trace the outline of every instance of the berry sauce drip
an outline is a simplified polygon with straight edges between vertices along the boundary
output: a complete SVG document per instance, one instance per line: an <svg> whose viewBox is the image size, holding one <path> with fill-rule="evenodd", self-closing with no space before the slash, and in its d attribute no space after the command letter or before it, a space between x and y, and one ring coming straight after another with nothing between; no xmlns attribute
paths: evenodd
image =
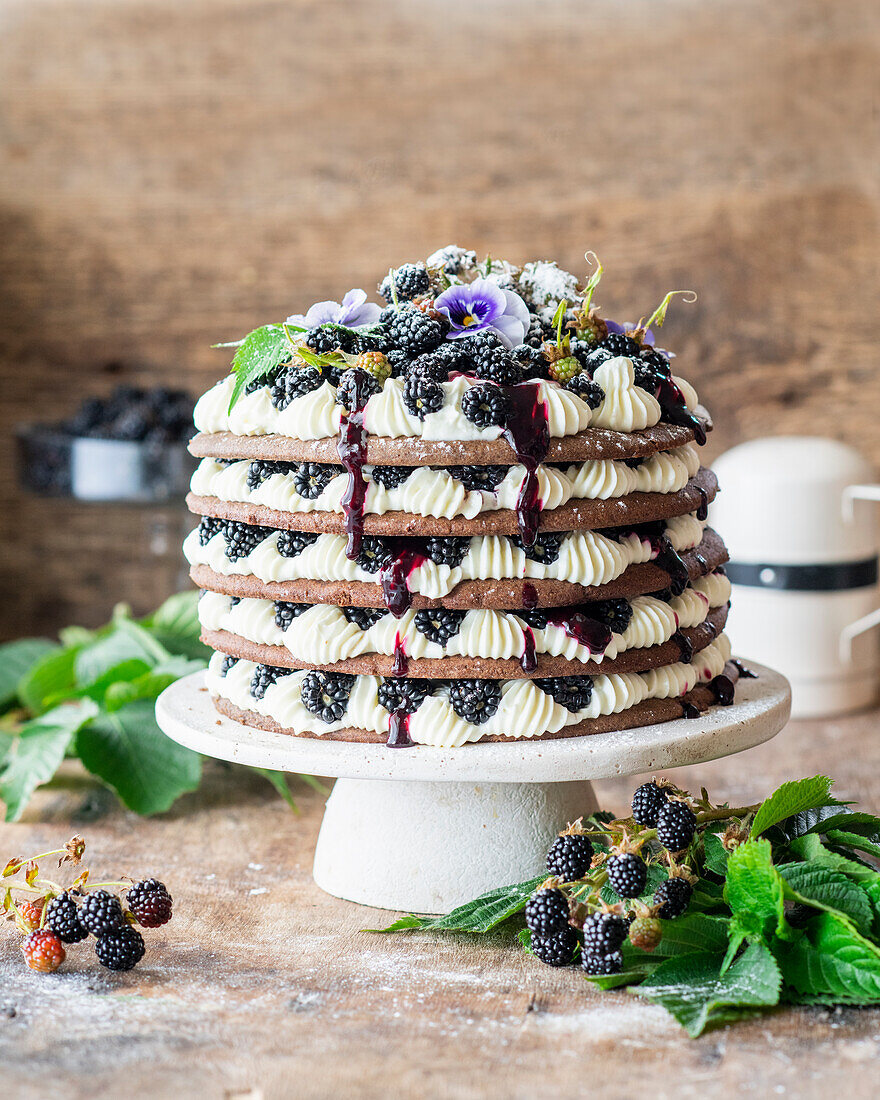
<svg viewBox="0 0 880 1100"><path fill-rule="evenodd" d="M529 547L535 544L540 522L541 505L537 467L546 457L550 440L546 404L539 399L540 392L539 383L525 383L520 385L503 387L509 402L510 409L503 432L505 438L516 454L517 461L525 467L526 474L519 492L516 509L521 538L524 546Z"/></svg>
<svg viewBox="0 0 880 1100"><path fill-rule="evenodd" d="M679 647L680 651L680 658L681 662L691 664L694 653L693 644L681 630L676 630L672 636L671 641L675 642Z"/></svg>
<svg viewBox="0 0 880 1100"><path fill-rule="evenodd" d="M681 698L680 703L682 709L684 718L689 719L695 719L700 717L700 710L693 704Z"/></svg>
<svg viewBox="0 0 880 1100"><path fill-rule="evenodd" d="M667 536L662 535L651 540L652 548L655 552L654 563L666 572L670 578L670 588L673 596L680 596L689 582L689 574L687 566L672 546Z"/></svg>
<svg viewBox="0 0 880 1100"><path fill-rule="evenodd" d="M409 734L409 715L403 710L393 711L390 717L389 732L386 746L396 748L413 747L414 743Z"/></svg>
<svg viewBox="0 0 880 1100"><path fill-rule="evenodd" d="M538 606L538 593L534 586L530 582L525 582L522 587L521 597L522 607L527 610L532 610Z"/></svg>
<svg viewBox="0 0 880 1100"><path fill-rule="evenodd" d="M570 614L562 614L548 617L548 622L563 629L567 635L586 648L591 653L604 653L611 641L612 633L610 628L597 620L589 618L580 612L575 612Z"/></svg>
<svg viewBox="0 0 880 1100"><path fill-rule="evenodd" d="M401 677L406 676L408 669L408 660L400 634L397 632L395 636L392 671L392 677Z"/></svg>
<svg viewBox="0 0 880 1100"><path fill-rule="evenodd" d="M365 501L367 492L367 484L362 473L365 462L367 434L364 427L364 409L371 394L369 386L373 379L365 373L362 377L355 372L352 390L353 407L349 415L341 421L337 449L340 460L348 475L348 482L341 502L344 515L347 538L346 555L350 560L356 559L360 551L363 534Z"/></svg>
<svg viewBox="0 0 880 1100"><path fill-rule="evenodd" d="M398 552L393 560L381 570L381 581L385 606L395 618L399 618L409 609L411 602L411 593L408 587L407 580L411 573L427 560L423 555L409 548L404 548Z"/></svg>
<svg viewBox="0 0 880 1100"><path fill-rule="evenodd" d="M527 673L535 671L537 667L537 662L535 642L533 631L527 625L524 629L524 648L520 662L523 672Z"/></svg>
<svg viewBox="0 0 880 1100"><path fill-rule="evenodd" d="M701 487L697 487L700 499L700 503L696 511L696 518L701 521L708 519L708 493Z"/></svg>
<svg viewBox="0 0 880 1100"><path fill-rule="evenodd" d="M730 678L723 674L717 676L709 682L708 686L718 704L722 706L731 706L734 701L734 684Z"/></svg>
<svg viewBox="0 0 880 1100"><path fill-rule="evenodd" d="M658 385L657 399L661 407L663 419L668 423L689 428L693 431L696 442L701 446L705 444L707 438L705 424L702 418L687 409L685 400L680 390L670 378L663 378Z"/></svg>
<svg viewBox="0 0 880 1100"><path fill-rule="evenodd" d="M732 658L730 663L737 671L740 678L748 679L749 678L757 678L757 674L746 666L737 658Z"/></svg>

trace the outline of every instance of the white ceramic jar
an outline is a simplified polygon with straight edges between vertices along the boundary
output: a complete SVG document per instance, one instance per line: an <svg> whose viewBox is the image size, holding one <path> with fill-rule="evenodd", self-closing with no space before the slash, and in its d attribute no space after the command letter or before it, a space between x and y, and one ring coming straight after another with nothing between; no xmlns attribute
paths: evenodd
<svg viewBox="0 0 880 1100"><path fill-rule="evenodd" d="M878 544L873 501L880 501L880 485L872 484L873 470L859 452L837 441L818 437L778 437L752 441L733 448L713 463L721 491L710 509L710 521L727 543L731 559L727 569L734 590L727 630L735 652L780 670L792 683L792 716L828 716L867 707L876 701L880 676L880 647L874 626L880 625L878 583Z"/></svg>

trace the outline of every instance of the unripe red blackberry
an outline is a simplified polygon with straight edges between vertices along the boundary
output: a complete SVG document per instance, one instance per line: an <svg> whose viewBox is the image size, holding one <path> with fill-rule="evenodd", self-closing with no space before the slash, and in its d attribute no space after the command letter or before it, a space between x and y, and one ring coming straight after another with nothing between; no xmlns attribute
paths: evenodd
<svg viewBox="0 0 880 1100"><path fill-rule="evenodd" d="M637 917L629 927L629 939L633 946L646 951L653 951L660 943L662 936L662 926L657 919L650 917Z"/></svg>
<svg viewBox="0 0 880 1100"><path fill-rule="evenodd" d="M51 973L57 970L66 958L66 952L60 939L51 929L43 928L31 932L21 944L21 951L29 968L42 973Z"/></svg>

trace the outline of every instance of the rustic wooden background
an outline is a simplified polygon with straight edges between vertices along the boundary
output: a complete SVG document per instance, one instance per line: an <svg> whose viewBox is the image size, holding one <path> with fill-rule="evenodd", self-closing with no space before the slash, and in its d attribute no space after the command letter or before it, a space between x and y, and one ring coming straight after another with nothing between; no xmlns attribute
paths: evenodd
<svg viewBox="0 0 880 1100"><path fill-rule="evenodd" d="M149 564L150 517L134 511L64 506L24 499L16 490L9 432L24 419L61 417L87 395L123 381L182 383L197 393L224 371L226 359L209 345L356 285L370 288L381 270L451 241L515 259L550 256L579 271L585 248L597 250L607 267L599 302L619 316L648 311L670 287L697 287L699 304L673 308L667 336L717 415L712 453L746 437L793 431L821 432L854 441L880 462L876 310L878 247L878 8L869 0L599 2L593 0L43 0L1 0L0 258L3 397L0 467L0 554L7 583L0 628L5 635L103 619L116 598L146 609L175 584L177 563Z"/></svg>

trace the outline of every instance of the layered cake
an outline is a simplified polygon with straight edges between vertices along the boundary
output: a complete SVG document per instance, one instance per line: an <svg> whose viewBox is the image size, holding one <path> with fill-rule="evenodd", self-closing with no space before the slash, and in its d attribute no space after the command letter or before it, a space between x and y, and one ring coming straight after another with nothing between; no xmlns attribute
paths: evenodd
<svg viewBox="0 0 880 1100"><path fill-rule="evenodd" d="M198 400L191 452L200 459L187 504L203 519L184 544L193 580L203 591L199 606L203 640L214 650L207 682L218 711L248 725L293 735L406 746L458 747L474 742L583 736L697 715L710 706L731 703L738 674L724 631L730 592L724 543L705 521L718 485L698 454L712 425L695 392L653 340L672 295L645 321L625 325L603 317L593 301L601 267L583 284L550 261L516 265L451 246L389 272L379 284L380 304L360 289L253 332L236 348L232 372Z"/></svg>

